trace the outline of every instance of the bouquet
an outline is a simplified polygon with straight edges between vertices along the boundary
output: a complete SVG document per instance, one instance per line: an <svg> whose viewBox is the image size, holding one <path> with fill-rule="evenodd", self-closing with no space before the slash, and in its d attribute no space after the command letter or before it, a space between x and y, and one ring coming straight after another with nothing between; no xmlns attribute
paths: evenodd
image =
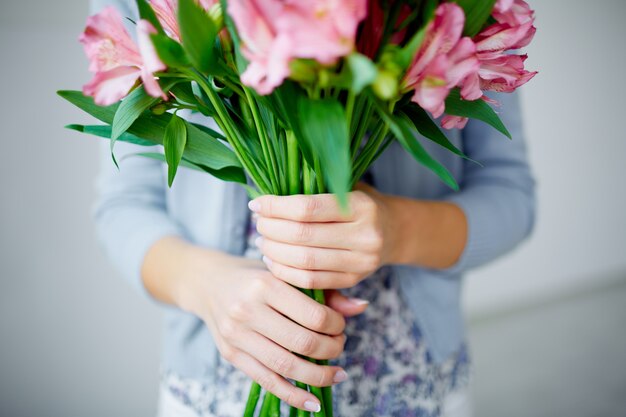
<svg viewBox="0 0 626 417"><path fill-rule="evenodd" d="M164 161L168 167L168 182L171 187L179 166L208 173L225 181L240 182L252 196L326 193L333 192L346 210L348 193L365 172L394 140L454 190L459 187L447 169L427 153L421 142L428 139L461 157L468 158L446 136L442 129L463 128L471 117L488 124L510 138L509 133L492 106L498 103L485 95L485 91L512 92L537 74L524 69L525 56L514 52L530 43L535 33L534 12L524 0L138 0L139 17L134 40L125 28L123 18L112 6L89 18L80 40L89 59L93 78L81 91L59 91L60 96L105 123L101 125L69 125L70 129L109 139L115 165L114 146L117 140L143 146L163 145L163 153L144 152L139 155ZM333 416L331 387L314 387L295 382L301 388L310 390L323 404L316 416ZM182 110L197 112L216 121L219 131L186 120L177 114ZM280 399L267 392L260 407L260 416L279 416ZM253 382L244 416L255 415L262 388ZM301 290L323 304L323 290ZM290 415L304 416L310 413L292 408Z"/></svg>

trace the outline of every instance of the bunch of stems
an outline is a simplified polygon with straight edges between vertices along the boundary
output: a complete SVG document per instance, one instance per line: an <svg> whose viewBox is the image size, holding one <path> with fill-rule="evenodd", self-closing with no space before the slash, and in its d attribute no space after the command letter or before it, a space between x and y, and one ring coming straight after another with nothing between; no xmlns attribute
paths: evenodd
<svg viewBox="0 0 626 417"><path fill-rule="evenodd" d="M245 130L240 127L241 120L236 121L230 114L227 100L221 96L210 79L198 72L187 72L187 76L198 84L206 96L214 112L214 119L260 194L288 195L301 194L318 194L327 192L319 160L315 159L312 167L304 158L298 144L298 140L293 131L282 129L273 129L274 135L269 134L270 129L261 116L258 98L245 86L233 88L234 93L237 94L244 122L249 124L250 129ZM356 183L375 159L381 154L391 141L388 136L389 127L379 119L374 119L374 111L370 102L362 95L357 96L347 91L346 96L346 120L351 139L350 148L352 167L352 187ZM332 387L319 387L311 386L295 381L296 386L312 393L319 399L321 406L320 412L314 413L315 417L333 417ZM281 400L269 392L264 392L258 417L280 417ZM243 417L254 417L261 398L262 388L253 380ZM299 289L304 293L321 304L325 304L324 290ZM311 417L310 412L291 407L289 417ZM260 147L261 155L255 155L249 140L258 141L256 149ZM328 360L320 360L304 358L318 365L328 365ZM309 96L320 98L320 90L314 90ZM335 96L339 95L338 91L326 92ZM249 137L250 130L256 136Z"/></svg>

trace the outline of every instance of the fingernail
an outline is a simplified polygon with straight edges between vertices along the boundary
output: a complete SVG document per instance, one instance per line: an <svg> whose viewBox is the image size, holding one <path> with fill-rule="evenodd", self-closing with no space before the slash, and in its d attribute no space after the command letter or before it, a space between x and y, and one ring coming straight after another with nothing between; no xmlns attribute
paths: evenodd
<svg viewBox="0 0 626 417"><path fill-rule="evenodd" d="M357 305L360 306L366 305L369 304L369 301L363 299L357 298L349 298L348 300L352 303Z"/></svg>
<svg viewBox="0 0 626 417"><path fill-rule="evenodd" d="M348 379L348 375L344 370L340 370L334 375L333 382L338 383L343 382Z"/></svg>
<svg viewBox="0 0 626 417"><path fill-rule="evenodd" d="M270 266L271 268L272 262L273 261L266 256L264 256L263 255L262 260L266 265L269 269Z"/></svg>
<svg viewBox="0 0 626 417"><path fill-rule="evenodd" d="M255 239L255 244L257 248L260 248L262 246L263 242L263 237L260 236Z"/></svg>
<svg viewBox="0 0 626 417"><path fill-rule="evenodd" d="M259 202L255 200L253 200L248 203L248 205L249 209L254 212L259 212L261 208L261 206Z"/></svg>
<svg viewBox="0 0 626 417"><path fill-rule="evenodd" d="M321 411L321 405L318 403L311 401L306 401L304 404L304 408L308 411L314 412L317 413Z"/></svg>

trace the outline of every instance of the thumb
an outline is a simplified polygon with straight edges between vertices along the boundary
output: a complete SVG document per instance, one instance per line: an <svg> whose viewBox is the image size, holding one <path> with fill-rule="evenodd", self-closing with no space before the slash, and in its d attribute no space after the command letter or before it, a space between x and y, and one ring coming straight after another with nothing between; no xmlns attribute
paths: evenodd
<svg viewBox="0 0 626 417"><path fill-rule="evenodd" d="M355 316L364 312L369 305L369 301L355 298L349 298L344 295L338 290L325 290L326 304L331 308L347 317Z"/></svg>

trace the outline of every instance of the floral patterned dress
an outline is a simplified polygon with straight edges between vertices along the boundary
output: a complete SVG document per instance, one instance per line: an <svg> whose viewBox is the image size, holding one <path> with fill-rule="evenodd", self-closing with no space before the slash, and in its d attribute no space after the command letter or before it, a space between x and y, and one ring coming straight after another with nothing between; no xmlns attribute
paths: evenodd
<svg viewBox="0 0 626 417"><path fill-rule="evenodd" d="M389 267L383 267L356 286L342 292L348 296L365 299L370 302L368 309L361 315L347 319L346 331L347 339L343 355L330 363L344 368L349 376L348 380L333 387L335 415L339 417L436 417L441 415L444 399L449 394L466 387L469 379L469 362L465 346L441 365L434 363L413 315L401 296L399 284ZM242 416L251 381L247 376L229 363L220 358L215 371L215 381L209 385L181 377L164 371L161 384L181 403L193 410L198 417L237 417ZM253 242L257 236L254 221L249 224L247 257L261 257ZM288 406L284 403L281 415L288 415Z"/></svg>

